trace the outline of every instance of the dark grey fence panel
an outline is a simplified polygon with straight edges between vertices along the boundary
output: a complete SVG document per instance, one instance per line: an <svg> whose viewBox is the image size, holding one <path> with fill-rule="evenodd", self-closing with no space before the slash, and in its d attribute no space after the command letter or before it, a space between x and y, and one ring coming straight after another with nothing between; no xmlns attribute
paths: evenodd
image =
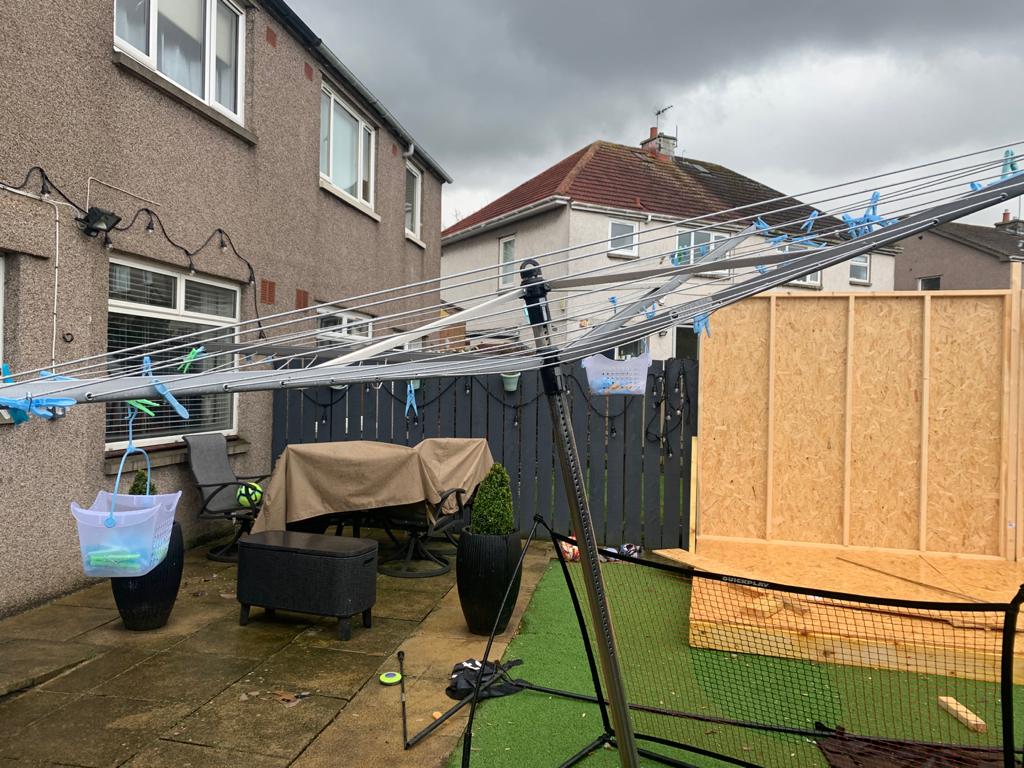
<svg viewBox="0 0 1024 768"><path fill-rule="evenodd" d="M527 530L538 512L558 531L571 534L566 493L554 445L550 412L537 372L525 372L515 392L504 392L500 375L422 381L416 392L418 414L406 410L407 381L397 380L376 386L359 384L336 390L325 387L274 393L273 451L276 458L288 443L366 439L412 446L428 436L486 437L495 460L506 465L513 483L513 497L521 530ZM654 548L686 546L689 522L691 439L696 429L696 363L671 360L652 362L645 397L603 397L589 393L584 370L577 364L565 372L572 420L596 529L604 545L615 546L628 541Z"/></svg>

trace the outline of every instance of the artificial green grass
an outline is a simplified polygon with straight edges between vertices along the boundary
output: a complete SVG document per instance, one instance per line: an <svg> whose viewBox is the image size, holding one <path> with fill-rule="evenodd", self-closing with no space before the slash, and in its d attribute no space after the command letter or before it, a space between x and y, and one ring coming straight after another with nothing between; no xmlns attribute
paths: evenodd
<svg viewBox="0 0 1024 768"><path fill-rule="evenodd" d="M616 623L617 640L630 702L716 717L813 729L816 722L844 726L849 732L887 738L999 746L998 686L993 683L843 665L827 665L756 654L741 654L690 648L688 642L690 581L670 572L612 563L602 570ZM557 765L603 732L598 706L528 691L483 703L477 711L471 764L476 768ZM559 563L554 561L539 583L521 625L504 658L525 661L514 673L538 685L593 695L593 687L580 634ZM827 766L812 738L633 711L635 731L698 746L768 766ZM989 734L975 734L936 708L938 695L953 695L990 724ZM641 745L704 768L726 765L717 759L641 742ZM603 748L586 760L585 766L617 766L617 752ZM578 565L569 566L582 601L582 571ZM1020 685L1015 692L1016 711L1024 711ZM460 765L461 743L448 765Z"/></svg>

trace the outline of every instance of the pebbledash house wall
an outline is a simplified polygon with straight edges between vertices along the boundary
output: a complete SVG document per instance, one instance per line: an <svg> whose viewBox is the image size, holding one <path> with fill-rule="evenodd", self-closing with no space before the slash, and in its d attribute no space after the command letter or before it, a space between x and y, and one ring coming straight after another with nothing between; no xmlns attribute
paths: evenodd
<svg viewBox="0 0 1024 768"><path fill-rule="evenodd" d="M246 2L244 126L239 129L158 82L114 51L114 0L7 0L0 9L6 45L0 46L0 181L17 186L30 167L39 165L71 198L84 205L90 177L152 201L173 239L196 249L215 228L223 228L255 269L256 287L248 284L248 269L229 252L222 254L217 238L194 258L197 274L231 281L239 287L241 319L253 318L253 293L264 279L276 282L275 301L258 306L263 315L295 309L299 291L308 292L310 301L324 301L439 276L442 173L415 153L410 160L422 169L422 246L404 236L405 141L314 52L305 48L261 2ZM53 339L57 363L107 351L108 259L123 256L182 269L186 258L158 236L145 234L145 216L131 232L113 232L114 250L82 234L71 209L0 190L0 256L3 260L3 356L14 371L50 366ZM89 504L99 490L112 488L117 453L105 451L104 405L78 405L56 421L0 426L0 616L80 585L84 581L70 501ZM322 77L376 129L375 215L369 215L319 185L320 94ZM270 472L271 394L252 392L238 397L233 463L238 475ZM179 447L153 451L155 483L160 491L184 490L177 517L190 543L227 531L224 523L197 523L197 495ZM144 202L94 182L89 187L90 203L129 218ZM437 303L437 295L384 304L375 315ZM59 227L59 261L55 247L55 210ZM38 176L25 190L39 194Z"/></svg>
<svg viewBox="0 0 1024 768"><path fill-rule="evenodd" d="M639 260L641 268L657 266L662 255L675 249L675 228L670 226L673 217L641 214L637 212L596 210L591 205L567 202L559 207L468 236L457 232L452 241L443 244L442 271L442 293L445 300L458 304L481 292L481 285L496 287L500 240L515 235L517 260L565 248L570 244L598 243L546 258L545 276L554 277L617 265L627 268L630 260ZM789 284L776 292L797 293L812 291L893 291L894 257L886 253L872 253L869 284L850 280L850 265L845 263L823 270L820 288ZM595 288L579 294L554 293L548 298L556 333L574 337L586 332L579 322L583 316L609 310L616 290L599 290ZM610 221L636 222L638 244L636 257L624 256L607 251ZM522 307L516 307L501 315L466 324L469 333L503 329L522 322ZM683 289L687 296L699 296L721 289L728 280L697 275L691 278ZM653 335L649 340L651 354L656 359L666 359L675 355L675 334ZM457 283L478 277L450 278L460 272L491 266L490 280L476 285L457 287ZM744 250L760 250L768 245L764 238L755 235L740 247Z"/></svg>
<svg viewBox="0 0 1024 768"><path fill-rule="evenodd" d="M895 290L918 290L918 280L923 277L940 276L942 290L970 290L1001 289L1010 288L1011 263L958 242L931 232L927 232L901 242L902 250L896 259L895 274Z"/></svg>

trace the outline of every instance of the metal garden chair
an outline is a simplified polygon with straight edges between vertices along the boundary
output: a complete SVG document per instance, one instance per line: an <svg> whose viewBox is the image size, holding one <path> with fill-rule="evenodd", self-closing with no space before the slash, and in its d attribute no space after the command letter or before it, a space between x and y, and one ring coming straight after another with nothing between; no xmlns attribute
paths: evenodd
<svg viewBox="0 0 1024 768"><path fill-rule="evenodd" d="M236 526L236 531L231 541L224 545L213 549L206 555L209 559L222 562L233 562L237 560L237 543L241 535L250 531L260 508L253 509L242 507L237 500L237 491L241 482L260 482L270 475L236 476L229 462L226 437L216 432L184 436L188 451L189 465L201 496L200 520L231 520Z"/></svg>

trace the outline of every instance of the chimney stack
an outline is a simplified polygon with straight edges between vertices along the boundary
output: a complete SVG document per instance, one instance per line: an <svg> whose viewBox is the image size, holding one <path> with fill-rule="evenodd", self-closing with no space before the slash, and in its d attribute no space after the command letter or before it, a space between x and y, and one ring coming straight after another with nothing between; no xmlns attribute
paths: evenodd
<svg viewBox="0 0 1024 768"><path fill-rule="evenodd" d="M675 156L677 144L677 138L664 133L660 133L656 127L651 127L649 137L640 143L640 148L652 155L670 159Z"/></svg>
<svg viewBox="0 0 1024 768"><path fill-rule="evenodd" d="M1009 209L1004 209L1002 215L1002 219L1001 223L1006 224L1011 221L1011 213Z"/></svg>

